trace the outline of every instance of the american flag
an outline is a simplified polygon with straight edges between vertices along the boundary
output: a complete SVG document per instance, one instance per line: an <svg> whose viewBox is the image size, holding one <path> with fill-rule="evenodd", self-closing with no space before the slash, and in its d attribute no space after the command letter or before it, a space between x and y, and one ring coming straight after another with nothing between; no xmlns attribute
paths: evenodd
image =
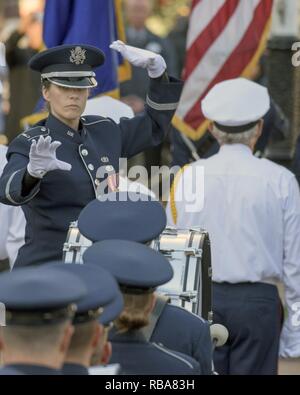
<svg viewBox="0 0 300 395"><path fill-rule="evenodd" d="M215 84L221 81L242 76L247 78L264 51L270 27L273 0L193 0L192 5L187 38L185 68L183 73L184 87L177 111L173 119L173 125L187 136L194 140L199 139L206 131L209 123L201 112L200 103L202 99Z"/></svg>

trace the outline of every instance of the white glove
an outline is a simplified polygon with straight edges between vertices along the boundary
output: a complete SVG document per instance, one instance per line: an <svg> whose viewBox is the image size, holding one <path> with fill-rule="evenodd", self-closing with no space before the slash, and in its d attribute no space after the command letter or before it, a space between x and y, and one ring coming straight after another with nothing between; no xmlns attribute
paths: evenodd
<svg viewBox="0 0 300 395"><path fill-rule="evenodd" d="M165 72L166 68L166 64L164 58L160 55L150 51L142 49L137 48L132 46L125 45L122 41L118 40L113 42L109 47L120 52L122 56L135 66L145 68L147 69L149 77L153 78L157 78L161 76Z"/></svg>
<svg viewBox="0 0 300 395"><path fill-rule="evenodd" d="M27 166L27 170L29 174L33 177L42 179L47 172L54 170L61 170L70 171L72 167L71 165L65 162L61 161L56 158L56 152L57 148L62 144L58 141L51 142L51 137L47 136L44 140L43 136L40 136L37 143L35 139L32 142L29 154L29 162Z"/></svg>

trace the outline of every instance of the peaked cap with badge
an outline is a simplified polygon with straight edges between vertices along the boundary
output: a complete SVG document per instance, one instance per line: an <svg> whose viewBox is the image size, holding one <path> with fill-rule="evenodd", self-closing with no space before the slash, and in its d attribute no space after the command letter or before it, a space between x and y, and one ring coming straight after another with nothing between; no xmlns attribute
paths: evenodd
<svg viewBox="0 0 300 395"><path fill-rule="evenodd" d="M63 45L54 47L38 53L29 60L29 67L33 70L40 72L42 80L46 79L54 84L65 87L74 88L90 88L98 86L95 76L94 68L100 66L104 63L105 59L104 53L96 47L89 45Z"/></svg>

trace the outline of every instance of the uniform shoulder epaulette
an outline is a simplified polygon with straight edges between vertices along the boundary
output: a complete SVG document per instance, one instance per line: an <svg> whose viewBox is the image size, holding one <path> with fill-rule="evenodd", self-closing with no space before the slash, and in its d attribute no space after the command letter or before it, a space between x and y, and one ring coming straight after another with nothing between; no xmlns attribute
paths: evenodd
<svg viewBox="0 0 300 395"><path fill-rule="evenodd" d="M110 118L107 118L96 115L87 115L89 116L85 116L81 117L81 122L82 120L83 125L87 126L95 124L102 122L112 122Z"/></svg>
<svg viewBox="0 0 300 395"><path fill-rule="evenodd" d="M24 137L28 140L31 140L38 137L43 136L47 136L50 134L50 130L44 126L41 125L35 126L26 130L18 136L20 137Z"/></svg>

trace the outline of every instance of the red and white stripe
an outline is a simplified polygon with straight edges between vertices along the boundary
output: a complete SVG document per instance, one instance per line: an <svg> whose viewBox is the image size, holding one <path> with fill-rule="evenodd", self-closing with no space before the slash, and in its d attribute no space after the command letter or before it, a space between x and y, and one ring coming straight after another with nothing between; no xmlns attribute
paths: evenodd
<svg viewBox="0 0 300 395"><path fill-rule="evenodd" d="M197 132L205 120L201 112L200 105L201 100L212 87L217 83L224 80L244 75L246 69L253 59L259 48L271 14L273 0L193 0L187 39L186 62L183 76L185 83L181 98L175 117L187 125L189 130L194 130L196 139Z"/></svg>

